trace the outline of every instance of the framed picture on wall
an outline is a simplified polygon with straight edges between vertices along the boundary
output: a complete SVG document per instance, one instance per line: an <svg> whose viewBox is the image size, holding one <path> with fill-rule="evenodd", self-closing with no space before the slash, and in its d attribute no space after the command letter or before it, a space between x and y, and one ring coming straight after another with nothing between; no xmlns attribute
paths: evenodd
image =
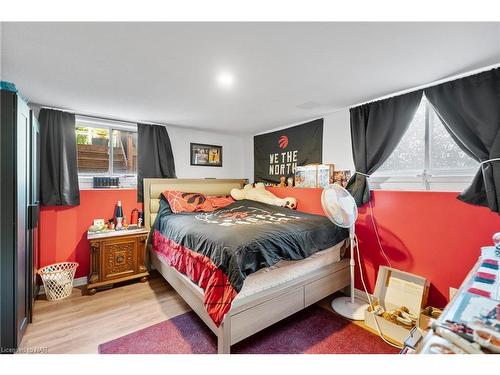
<svg viewBox="0 0 500 375"><path fill-rule="evenodd" d="M203 166L222 167L222 146L193 143L190 143L190 164L193 166Z"/></svg>

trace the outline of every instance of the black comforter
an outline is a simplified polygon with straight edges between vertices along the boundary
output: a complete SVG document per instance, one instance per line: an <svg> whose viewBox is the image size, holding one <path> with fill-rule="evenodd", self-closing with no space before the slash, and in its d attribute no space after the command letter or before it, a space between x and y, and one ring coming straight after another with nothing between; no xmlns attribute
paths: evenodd
<svg viewBox="0 0 500 375"><path fill-rule="evenodd" d="M158 218L154 224L154 228L167 238L191 250L210 258L229 278L230 282L237 291L241 289L245 277L262 268L271 266L282 260L298 260L306 258L316 252L333 246L348 237L348 231L336 226L323 216L314 215L249 200L238 201L224 208L208 213L186 213L172 214L166 201L162 198Z"/></svg>
<svg viewBox="0 0 500 375"><path fill-rule="evenodd" d="M271 266L282 260L300 260L308 257L316 252L333 246L348 237L348 231L333 224L324 216L314 215L249 200L237 201L221 209L206 213L184 213L172 214L167 201L163 198L160 203L158 216L153 226L155 250L162 252L162 247L168 247L163 252L170 259L171 264L205 289L210 282L199 279L210 277L205 270L199 269L201 260L205 263L210 263L221 271L236 294L240 291L247 276L262 268ZM198 264L186 266L185 262ZM211 283L221 283L220 279ZM185 254L183 258L179 258L181 253Z"/></svg>

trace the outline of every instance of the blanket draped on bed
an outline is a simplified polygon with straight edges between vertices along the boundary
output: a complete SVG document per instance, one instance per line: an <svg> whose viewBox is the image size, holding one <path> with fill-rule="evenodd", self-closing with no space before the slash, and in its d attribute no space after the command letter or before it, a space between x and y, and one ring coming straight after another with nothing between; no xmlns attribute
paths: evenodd
<svg viewBox="0 0 500 375"><path fill-rule="evenodd" d="M205 213L172 213L165 199L161 199L158 216L153 226L153 247L173 268L187 276L204 290L204 303L209 315L217 326L221 324L235 297L242 288L246 277L262 268L271 266L282 260L300 260L308 257L316 252L334 246L349 236L347 230L335 226L324 216L308 214L249 200L237 201L221 209Z"/></svg>

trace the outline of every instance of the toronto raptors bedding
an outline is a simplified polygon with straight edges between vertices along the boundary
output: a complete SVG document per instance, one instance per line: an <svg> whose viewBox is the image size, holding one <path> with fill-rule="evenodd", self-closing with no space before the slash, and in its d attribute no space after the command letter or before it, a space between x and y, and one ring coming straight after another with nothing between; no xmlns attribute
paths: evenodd
<svg viewBox="0 0 500 375"><path fill-rule="evenodd" d="M238 201L210 212L187 212L173 213L166 198L162 195L158 215L152 229L152 239L153 249L165 259L169 265L187 276L204 290L204 305L215 324L219 326L237 294L241 290L246 277L260 269L272 266L281 260L302 260L321 250L330 248L348 237L348 231L334 225L326 218L322 216L308 214L249 200Z"/></svg>

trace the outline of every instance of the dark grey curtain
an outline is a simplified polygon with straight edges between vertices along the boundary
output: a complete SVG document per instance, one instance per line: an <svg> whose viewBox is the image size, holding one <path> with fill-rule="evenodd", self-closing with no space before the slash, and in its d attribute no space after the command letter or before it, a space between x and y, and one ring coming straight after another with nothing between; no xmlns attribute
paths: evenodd
<svg viewBox="0 0 500 375"><path fill-rule="evenodd" d="M40 112L38 120L40 124L40 190L41 204L46 206L53 205L61 206L72 205L79 205L80 201L78 178L77 157L75 125L75 115L71 113L43 108Z"/></svg>
<svg viewBox="0 0 500 375"><path fill-rule="evenodd" d="M158 125L138 124L138 148L137 152L138 156L138 171L137 190L138 202L143 202L143 178L176 178L174 160L170 141L167 130L165 126Z"/></svg>
<svg viewBox="0 0 500 375"><path fill-rule="evenodd" d="M480 162L500 157L500 67L492 70L452 81L425 89L425 94L440 118L448 132L463 151L476 160ZM500 161L484 163L475 176L472 185L457 197L464 202L489 207L492 211L499 212L500 204Z"/></svg>
<svg viewBox="0 0 500 375"><path fill-rule="evenodd" d="M374 102L350 109L351 135L354 161L356 172L349 181L347 188L353 196L358 206L365 204L370 200L370 190L368 184L367 175L371 175L383 164L396 148L411 122L422 98L422 91L418 91Z"/></svg>

